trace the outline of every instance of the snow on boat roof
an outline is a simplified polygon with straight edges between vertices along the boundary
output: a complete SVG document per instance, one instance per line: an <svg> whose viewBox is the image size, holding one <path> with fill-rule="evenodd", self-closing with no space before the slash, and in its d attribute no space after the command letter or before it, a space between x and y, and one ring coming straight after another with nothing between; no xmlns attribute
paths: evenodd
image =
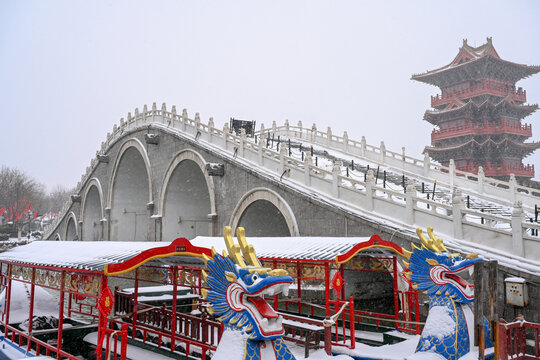
<svg viewBox="0 0 540 360"><path fill-rule="evenodd" d="M335 261L337 256L345 254L356 245L369 241L371 237L252 237L246 236L246 241L253 246L259 258L295 259L318 260L326 260ZM199 236L190 241L195 246L210 248L214 246L217 252L222 253L226 248L223 238ZM381 253L382 249L376 249L377 253Z"/></svg>
<svg viewBox="0 0 540 360"><path fill-rule="evenodd" d="M156 247L168 245L166 242L128 242L106 241L35 241L26 245L15 247L7 251L0 254L0 261L8 261L28 264L102 271L107 264L114 264L123 262L145 251Z"/></svg>
<svg viewBox="0 0 540 360"><path fill-rule="evenodd" d="M185 247L179 250L179 246L188 244L191 248L208 252L213 247L220 253L227 248L222 237L207 237L199 236L192 240L178 239L171 243L165 242L128 242L106 241L35 241L29 244L13 248L0 254L0 261L6 261L23 264L98 271L104 271L112 276L120 271L107 271L111 266L122 267L122 271L130 270L152 260L151 264L186 265L190 262L202 264L202 258L186 256ZM286 259L297 259L327 261L335 261L339 255L346 261L360 251L366 251L370 254L386 254L385 248L399 253L401 248L393 244L394 250L387 246L378 247L372 242L389 244L375 235L370 237L246 237L247 242L253 245L258 257L263 258ZM157 258L150 255L155 255L157 249L162 250ZM177 249L172 251L165 251L171 248ZM142 254L152 253L146 257ZM129 265L125 270L123 264ZM142 260L136 259L142 256Z"/></svg>

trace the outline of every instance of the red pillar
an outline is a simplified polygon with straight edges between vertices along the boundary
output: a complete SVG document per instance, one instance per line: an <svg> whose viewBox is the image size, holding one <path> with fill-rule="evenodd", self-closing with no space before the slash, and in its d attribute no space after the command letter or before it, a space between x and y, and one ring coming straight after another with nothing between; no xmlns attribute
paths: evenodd
<svg viewBox="0 0 540 360"><path fill-rule="evenodd" d="M133 296L133 307L132 334L132 338L135 339L136 337L137 314L138 300L138 287L139 283L138 274L138 267L135 271L134 293Z"/></svg>
<svg viewBox="0 0 540 360"><path fill-rule="evenodd" d="M63 270L61 273L60 292L59 315L58 320L59 320L58 324L57 347L57 360L61 360L62 357L60 353L62 349L63 322L64 310L64 298L65 294L64 287L65 277L65 273Z"/></svg>
<svg viewBox="0 0 540 360"><path fill-rule="evenodd" d="M171 331L171 351L175 351L175 338L176 326L177 304L177 266L171 266L171 270L173 277L173 293L172 308Z"/></svg>
<svg viewBox="0 0 540 360"><path fill-rule="evenodd" d="M34 310L35 288L35 268L32 268L31 284L30 293L30 298L29 319L28 329L29 333L29 338L30 340L32 332L33 326L33 316ZM27 350L30 351L31 349L31 341L29 340Z"/></svg>
<svg viewBox="0 0 540 360"><path fill-rule="evenodd" d="M301 314L302 314L302 301L301 282L301 277L302 269L301 265L299 261L296 261L297 282L297 292L299 300L298 307L298 313Z"/></svg>
<svg viewBox="0 0 540 360"><path fill-rule="evenodd" d="M8 269L7 276L8 276L7 283L6 291L5 304L5 332L5 337L8 338L8 331L7 327L9 323L10 306L11 298L12 276L12 265L8 265Z"/></svg>
<svg viewBox="0 0 540 360"><path fill-rule="evenodd" d="M397 258L395 255L393 258L393 272L394 292L394 298L395 318L396 322L395 325L397 329L399 327L398 323L399 317L399 309L398 288L398 281L397 262Z"/></svg>
<svg viewBox="0 0 540 360"><path fill-rule="evenodd" d="M326 312L326 317L330 317L331 312L330 307L330 288L329 269L329 265L326 261L324 266L325 272L325 292Z"/></svg>

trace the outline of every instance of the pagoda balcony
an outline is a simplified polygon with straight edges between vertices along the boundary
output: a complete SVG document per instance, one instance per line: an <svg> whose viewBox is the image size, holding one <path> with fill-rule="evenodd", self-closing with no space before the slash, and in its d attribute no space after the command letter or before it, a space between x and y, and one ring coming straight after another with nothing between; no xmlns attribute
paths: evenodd
<svg viewBox="0 0 540 360"><path fill-rule="evenodd" d="M443 94L434 96L431 97L431 106L435 108L436 107L450 103L456 96L459 100L463 100L482 95L493 95L501 97L505 97L509 94L511 95L511 99L517 102L526 102L526 91L521 88L516 89L515 86L496 80L487 78L483 80L481 84L470 87L466 89L448 92L444 92Z"/></svg>
<svg viewBox="0 0 540 360"><path fill-rule="evenodd" d="M532 126L529 124L520 124L514 125L507 121L502 120L498 123L494 123L486 121L479 123L467 122L466 124L444 129L436 129L431 132L431 140L432 144L436 141L460 136L469 135L496 134L508 134L519 135L528 137L532 137Z"/></svg>
<svg viewBox="0 0 540 360"><path fill-rule="evenodd" d="M487 176L508 176L512 174L519 177L527 177L531 178L534 177L534 165L530 165L518 164L509 163L503 160L501 163L492 163L488 161L483 165L484 174ZM468 165L461 167L456 166L457 169L461 171L477 174L479 166L478 165L468 164Z"/></svg>

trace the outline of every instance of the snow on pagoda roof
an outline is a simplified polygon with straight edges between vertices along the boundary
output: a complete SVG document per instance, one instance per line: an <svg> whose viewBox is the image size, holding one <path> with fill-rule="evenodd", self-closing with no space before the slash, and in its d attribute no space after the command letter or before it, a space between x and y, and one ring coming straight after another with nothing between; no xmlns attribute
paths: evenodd
<svg viewBox="0 0 540 360"><path fill-rule="evenodd" d="M478 47L473 47L468 44L466 39L463 40L463 45L456 56L451 63L440 68L423 73L413 75L411 79L437 86L443 86L440 84L445 82L440 79L440 74L450 71L459 71L472 64L479 61L494 61L504 65L514 70L513 75L509 75L509 81L516 82L521 79L532 75L536 73L540 72L540 66L532 66L516 63L501 59L493 46L491 37L488 37L486 43Z"/></svg>
<svg viewBox="0 0 540 360"><path fill-rule="evenodd" d="M490 138L488 139L482 142L478 142L477 140L473 139L465 143L453 146L443 147L432 147L428 146L424 149L430 154L430 156L445 152L449 150L458 150L486 148L493 148L495 152L500 152L501 147L508 147L520 150L524 153L525 157L540 147L540 142L526 143L521 143L505 138L501 141L497 142Z"/></svg>
<svg viewBox="0 0 540 360"><path fill-rule="evenodd" d="M471 100L464 102L458 99L450 105L459 104L459 106L451 107L450 106L441 110L427 110L424 115L424 120L436 125L438 124L438 118L443 115L450 114L456 115L466 111L477 111L487 109L494 110L508 107L518 112L523 118L529 115L538 109L538 104L526 105L519 105L514 102L509 100L509 96L508 96L495 103L487 99L479 104Z"/></svg>

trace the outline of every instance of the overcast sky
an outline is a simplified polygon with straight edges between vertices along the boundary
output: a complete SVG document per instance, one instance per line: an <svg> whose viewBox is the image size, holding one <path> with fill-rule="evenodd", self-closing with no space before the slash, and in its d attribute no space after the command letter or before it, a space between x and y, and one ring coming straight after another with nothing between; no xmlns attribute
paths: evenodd
<svg viewBox="0 0 540 360"><path fill-rule="evenodd" d="M212 115L219 128L231 117L255 120L268 128L275 119L281 125L286 118L295 125L300 119L306 127L316 123L320 130L331 126L335 135L347 131L350 138L359 140L363 134L369 144L378 145L382 139L389 150L398 151L405 145L408 154L420 158L423 148L430 143L431 125L421 119L430 104L430 96L438 93L438 88L410 80L411 75L449 64L458 51L465 37L472 46L479 46L490 36L499 55L506 60L533 65L540 65L540 1L534 1L275 1L10 1L0 0L0 164L20 168L47 185L49 190L58 185L74 187L112 126L130 111L156 102L188 109L190 117L197 111L204 122ZM539 74L517 83L526 89L529 103L540 103L540 78ZM533 141L540 141L540 111L524 120L533 124ZM524 162L537 165L536 178L540 178L540 151Z"/></svg>

